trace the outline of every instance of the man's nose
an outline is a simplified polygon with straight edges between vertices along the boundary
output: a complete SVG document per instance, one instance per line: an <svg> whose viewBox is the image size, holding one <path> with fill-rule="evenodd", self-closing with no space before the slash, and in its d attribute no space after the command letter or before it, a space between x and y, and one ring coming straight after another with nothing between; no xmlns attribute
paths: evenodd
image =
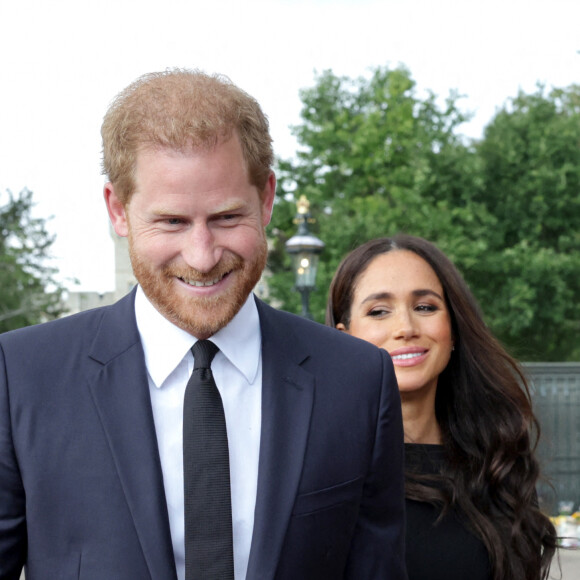
<svg viewBox="0 0 580 580"><path fill-rule="evenodd" d="M215 237L211 230L207 224L194 224L184 240L184 245L181 251L182 256L186 264L190 267L202 273L210 272L220 260L222 254L222 250L216 242Z"/></svg>

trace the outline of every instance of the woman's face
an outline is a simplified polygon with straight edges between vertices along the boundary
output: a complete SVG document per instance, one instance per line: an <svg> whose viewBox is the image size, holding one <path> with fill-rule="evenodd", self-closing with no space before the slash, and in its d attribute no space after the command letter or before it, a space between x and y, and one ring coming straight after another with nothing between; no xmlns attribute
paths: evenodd
<svg viewBox="0 0 580 580"><path fill-rule="evenodd" d="M442 285L430 265L415 253L407 250L395 250L375 257L355 285L349 329L340 322L338 328L387 350L392 357L400 390L402 395L436 390L438 378L449 362L453 344L450 316L445 301Z"/></svg>

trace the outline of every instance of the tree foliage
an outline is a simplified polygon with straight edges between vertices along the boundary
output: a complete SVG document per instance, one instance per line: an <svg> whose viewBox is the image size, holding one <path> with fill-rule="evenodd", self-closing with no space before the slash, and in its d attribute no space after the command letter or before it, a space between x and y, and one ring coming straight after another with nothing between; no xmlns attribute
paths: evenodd
<svg viewBox="0 0 580 580"><path fill-rule="evenodd" d="M482 186L477 196L495 218L496 226L490 236L490 250L472 272L482 306L490 313L494 329L503 341L529 359L558 360L580 360L580 345L578 338L580 331L580 217L580 86L573 86L548 92L541 86L532 94L521 93L508 102L487 127L482 141L477 148L482 168Z"/></svg>
<svg viewBox="0 0 580 580"><path fill-rule="evenodd" d="M32 192L25 189L16 197L8 190L6 203L0 206L0 332L34 324L60 315L63 311L61 300L62 287L54 280L55 269L47 266L48 252L55 238L47 232L44 219L35 218L30 214L33 207Z"/></svg>
<svg viewBox="0 0 580 580"><path fill-rule="evenodd" d="M318 222L310 229L326 243L317 278L318 291L311 296L311 308L316 320L323 321L328 285L339 262L346 253L366 240L399 232L422 236L436 243L457 265L480 300L489 325L516 355L523 353L528 360L569 360L580 353L558 336L562 324L571 332L578 332L578 314L572 296L579 290L572 271L578 271L578 232L569 219L578 220L578 184L580 131L576 90L521 95L494 117L481 143L472 143L460 135L459 127L468 117L458 107L459 96L452 92L442 105L432 92L420 99L408 69L379 67L368 77L352 79L326 71L317 76L313 87L302 90L302 123L292 128L300 146L295 159L278 161L278 193L271 231L275 246L270 256L272 297L285 309L299 312L299 295L292 291L293 275L284 244L294 233L295 200L304 193Z"/></svg>
<svg viewBox="0 0 580 580"><path fill-rule="evenodd" d="M270 265L274 273L271 285L274 295L290 310L297 310L297 296L292 291L290 263L284 251L284 243L295 231L292 221L296 197L304 193L311 203L311 211L318 221L314 232L326 243L318 276L319 291L312 296L312 310L316 319L322 320L328 285L338 262L347 252L368 239L403 231L436 240L466 236L476 237L478 231L487 226L485 212L468 211L472 205L469 194L477 177L477 169L473 152L457 135L456 128L467 119L457 106L457 96L451 94L442 108L432 93L421 99L417 96L414 82L406 69L377 68L369 78L348 79L326 71L319 75L314 87L301 91L303 123L292 129L300 145L296 160L279 160L278 196L272 227L275 243Z"/></svg>

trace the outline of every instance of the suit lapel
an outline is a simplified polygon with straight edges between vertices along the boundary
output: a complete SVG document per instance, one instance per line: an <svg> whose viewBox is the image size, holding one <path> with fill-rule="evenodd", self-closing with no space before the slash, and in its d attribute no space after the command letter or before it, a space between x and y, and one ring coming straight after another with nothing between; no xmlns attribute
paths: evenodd
<svg viewBox="0 0 580 580"><path fill-rule="evenodd" d="M152 579L176 579L176 575L162 475L143 353L134 315L134 293L104 312L102 323L91 348L90 357L103 365L90 387L93 398L109 445Z"/></svg>
<svg viewBox="0 0 580 580"><path fill-rule="evenodd" d="M299 484L307 441L314 391L314 377L299 365L309 356L301 342L288 325L280 326L279 313L257 300L262 334L262 426L254 528L247 576L247 580L274 577Z"/></svg>

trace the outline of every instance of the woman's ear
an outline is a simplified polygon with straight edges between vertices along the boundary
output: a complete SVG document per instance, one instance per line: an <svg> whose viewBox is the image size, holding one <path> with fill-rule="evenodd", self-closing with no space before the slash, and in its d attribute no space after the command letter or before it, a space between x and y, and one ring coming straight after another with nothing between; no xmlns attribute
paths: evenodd
<svg viewBox="0 0 580 580"><path fill-rule="evenodd" d="M341 322L337 324L336 325L336 329L338 329L340 331L348 333L348 330L346 326Z"/></svg>

